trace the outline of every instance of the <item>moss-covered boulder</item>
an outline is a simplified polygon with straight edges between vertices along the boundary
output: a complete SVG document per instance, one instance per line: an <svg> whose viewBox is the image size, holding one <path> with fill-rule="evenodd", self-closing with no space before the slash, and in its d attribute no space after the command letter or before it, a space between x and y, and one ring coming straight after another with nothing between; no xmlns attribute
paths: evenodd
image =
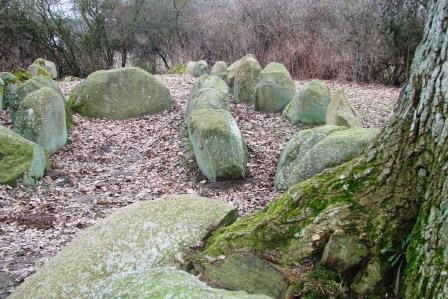
<svg viewBox="0 0 448 299"><path fill-rule="evenodd" d="M56 65L52 62L44 59L42 58L38 58L32 63L34 64L44 68L52 79L54 79L58 78L58 73Z"/></svg>
<svg viewBox="0 0 448 299"><path fill-rule="evenodd" d="M195 61L193 68L192 66L192 70L191 75L195 77L201 77L201 76L209 73L207 61L201 60L196 62Z"/></svg>
<svg viewBox="0 0 448 299"><path fill-rule="evenodd" d="M210 181L214 182L219 180L244 178L247 159L247 150L241 134L236 122L232 116L228 111L221 109L201 109L193 112L188 120L189 138L193 148L197 163L201 171Z"/></svg>
<svg viewBox="0 0 448 299"><path fill-rule="evenodd" d="M66 144L67 140L67 132L65 106L65 102L63 98L58 92L51 88L43 87L38 90L28 94L20 103L14 115L14 130L25 138L34 142L42 146L50 154L54 153Z"/></svg>
<svg viewBox="0 0 448 299"><path fill-rule="evenodd" d="M45 67L43 67L37 64L31 64L28 68L28 72L34 77L38 76L42 76L46 77L51 78L50 74Z"/></svg>
<svg viewBox="0 0 448 299"><path fill-rule="evenodd" d="M257 295L249 294L243 291L230 291L222 289L215 289L210 287L195 276L186 272L169 268L153 268L140 271L134 271L117 274L109 278L93 292L93 298L169 298L200 299L204 298L217 299L266 299L271 298L264 295Z"/></svg>
<svg viewBox="0 0 448 299"><path fill-rule="evenodd" d="M11 72L18 80L18 81L22 83L32 78L32 75L26 70L22 68L16 68Z"/></svg>
<svg viewBox="0 0 448 299"><path fill-rule="evenodd" d="M277 168L275 180L275 185L279 190L284 190L329 168L335 167L348 161L360 154L372 141L379 130L356 128L350 129L340 126L323 126L318 128L305 130L301 131L294 135L286 145L282 153Z"/></svg>
<svg viewBox="0 0 448 299"><path fill-rule="evenodd" d="M211 75L213 75L217 76L226 81L227 79L228 67L226 62L222 61L217 61L212 68L210 72Z"/></svg>
<svg viewBox="0 0 448 299"><path fill-rule="evenodd" d="M31 141L25 139L11 130L0 125L0 184L6 184L14 186L20 179L25 186L34 186L44 174L48 164L48 160L45 153L44 149L40 146Z"/></svg>
<svg viewBox="0 0 448 299"><path fill-rule="evenodd" d="M8 108L14 113L20 103L28 94L37 90L43 87L48 87L56 91L62 96L62 93L58 86L58 84L49 77L41 76L34 77L23 82L20 81L17 77L10 73L1 73L0 78L5 82L4 93L4 108Z"/></svg>
<svg viewBox="0 0 448 299"><path fill-rule="evenodd" d="M283 111L283 115L289 119L294 124L302 123L313 124L321 124L325 123L327 110L331 97L328 87L322 82L318 80L313 80L302 89L296 95L286 107Z"/></svg>
<svg viewBox="0 0 448 299"><path fill-rule="evenodd" d="M234 82L235 76L237 70L240 65L241 61L246 60L244 59L250 58L256 60L256 59L255 55L251 54L249 54L245 56L236 61L229 66L227 70L227 83L230 89L233 90L234 86Z"/></svg>
<svg viewBox="0 0 448 299"><path fill-rule="evenodd" d="M338 90L331 96L331 100L328 106L326 117L326 124L329 125L345 126L351 128L362 127L361 121L359 116L357 112L350 103L342 90Z"/></svg>
<svg viewBox="0 0 448 299"><path fill-rule="evenodd" d="M234 86L234 98L236 102L254 103L254 99L255 87L257 83L259 75L262 69L260 65L257 60L249 56L247 56L240 61L235 73Z"/></svg>
<svg viewBox="0 0 448 299"><path fill-rule="evenodd" d="M202 109L220 109L229 110L229 104L228 97L219 90L212 88L202 88L196 93L195 97L190 99L187 106L186 117L188 118L191 114L194 111Z"/></svg>
<svg viewBox="0 0 448 299"><path fill-rule="evenodd" d="M236 220L237 212L235 208L227 204L212 199L185 195L179 196L170 196L161 200L140 202L120 209L95 225L85 230L33 275L17 288L10 298L96 298L97 291L108 292L103 286L111 282L118 295L110 294L106 298L121 298L120 294L126 287L126 283L133 283L128 280L115 283L114 275L120 277L120 273L140 272L159 267L171 267L175 265L175 257L178 252L196 244L208 235L209 230L217 228L222 225L227 225ZM169 285L158 289L163 294L169 294L174 291ZM176 278L171 278L174 284ZM151 277L156 280L156 276Z"/></svg>
<svg viewBox="0 0 448 299"><path fill-rule="evenodd" d="M274 62L267 65L265 69L260 72L258 82L255 88L255 94L254 98L255 104L255 109L259 111L270 112L282 112L294 96L295 94L295 85L289 73L283 64L275 63Z"/></svg>
<svg viewBox="0 0 448 299"><path fill-rule="evenodd" d="M201 89L210 88L216 89L216 90L220 91L223 95L227 97L228 93L228 87L225 81L220 78L220 77L213 75L202 75L196 82L192 89L190 93L190 98L197 96L197 95Z"/></svg>
<svg viewBox="0 0 448 299"><path fill-rule="evenodd" d="M17 104L18 105L28 94L38 90L44 87L50 88L51 89L58 93L62 98L63 96L62 92L60 89L58 85L55 81L48 77L37 76L39 77L34 77L26 81L19 85L17 89L17 93L19 101Z"/></svg>
<svg viewBox="0 0 448 299"><path fill-rule="evenodd" d="M132 67L109 70L98 71L88 76L84 81L77 85L71 93L69 98L70 106L74 111L84 116L95 118L102 118L118 120L140 117L144 115L157 113L166 109L171 103L171 96L169 91L165 85L154 76L139 68Z"/></svg>

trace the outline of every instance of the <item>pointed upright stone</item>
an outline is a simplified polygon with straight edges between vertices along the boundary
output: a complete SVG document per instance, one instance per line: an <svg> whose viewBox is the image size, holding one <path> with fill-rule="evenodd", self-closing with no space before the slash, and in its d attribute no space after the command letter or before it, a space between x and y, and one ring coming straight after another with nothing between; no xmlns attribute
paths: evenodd
<svg viewBox="0 0 448 299"><path fill-rule="evenodd" d="M332 95L331 100L328 107L326 117L326 125L332 125L343 126L351 128L362 127L361 121L359 116L357 112L350 103L342 90L338 90Z"/></svg>

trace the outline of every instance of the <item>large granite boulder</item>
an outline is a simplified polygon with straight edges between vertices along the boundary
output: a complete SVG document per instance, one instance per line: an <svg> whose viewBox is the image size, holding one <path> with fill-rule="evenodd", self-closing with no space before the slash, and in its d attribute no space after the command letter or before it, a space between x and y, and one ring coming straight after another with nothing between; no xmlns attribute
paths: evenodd
<svg viewBox="0 0 448 299"><path fill-rule="evenodd" d="M199 60L201 61L194 62L194 65L190 65L191 71L191 73L190 74L195 77L200 77L209 73L208 66L207 62L203 60Z"/></svg>
<svg viewBox="0 0 448 299"><path fill-rule="evenodd" d="M41 58L37 58L33 63L34 65L38 65L46 70L51 78L54 79L58 78L58 73L56 65L52 62Z"/></svg>
<svg viewBox="0 0 448 299"><path fill-rule="evenodd" d="M48 165L48 160L43 148L31 141L25 139L11 130L0 125L0 184L6 184L14 186L20 179L25 186L32 186L36 185L39 179L43 176Z"/></svg>
<svg viewBox="0 0 448 299"><path fill-rule="evenodd" d="M90 75L82 82L76 86L70 95L69 101L71 109L75 112L87 117L120 120L134 118L163 111L171 104L171 96L169 91L165 85L154 76L139 68L132 67L109 70L105 70L95 72Z"/></svg>
<svg viewBox="0 0 448 299"><path fill-rule="evenodd" d="M170 196L161 200L139 202L118 210L95 225L85 230L33 275L17 288L10 298L120 298L128 284L135 284L130 280L122 278L133 273L158 272L155 268L176 266L175 257L178 252L195 245L208 235L209 231L236 221L237 210L229 205L212 199L186 195ZM149 284L152 278L156 285L158 279L167 283L159 288L147 291L164 297L176 291L176 278L163 271L160 276L143 274L140 278ZM144 286L136 281L134 292L137 296ZM111 284L112 290L106 288Z"/></svg>
<svg viewBox="0 0 448 299"><path fill-rule="evenodd" d="M295 85L289 73L283 64L273 62L267 65L265 69L261 71L255 90L255 94L254 98L255 104L255 109L259 111L270 112L282 112L284 109L295 95Z"/></svg>
<svg viewBox="0 0 448 299"><path fill-rule="evenodd" d="M349 161L361 153L372 141L377 134L379 130L356 128L350 129L340 126L323 126L313 129L303 130L294 135L286 145L282 153L277 167L277 171L275 179L275 185L279 190L284 190L329 168L335 167Z"/></svg>
<svg viewBox="0 0 448 299"><path fill-rule="evenodd" d="M217 90L224 94L223 95L227 97L228 93L228 87L225 81L220 78L220 77L213 75L202 75L196 82L192 88L191 92L190 93L190 98L197 96L197 95L201 89L210 88L216 89Z"/></svg>
<svg viewBox="0 0 448 299"><path fill-rule="evenodd" d="M188 122L189 138L193 148L197 163L201 171L210 181L214 182L219 180L244 178L247 159L247 150L241 134L236 122L232 116L228 111L221 109L201 109L192 112Z"/></svg>
<svg viewBox="0 0 448 299"><path fill-rule="evenodd" d="M220 109L229 110L229 103L227 95L221 92L220 90L212 88L201 88L195 95L195 96L188 101L186 115L187 119L191 114L194 111L202 109Z"/></svg>
<svg viewBox="0 0 448 299"><path fill-rule="evenodd" d="M93 298L169 298L200 299L204 298L211 299L266 299L271 298L270 296L249 294L243 291L230 291L222 289L215 289L210 287L195 276L186 272L169 268L153 268L145 270L120 273L112 276L104 281L104 284L100 285L93 293Z"/></svg>
<svg viewBox="0 0 448 299"><path fill-rule="evenodd" d="M327 110L331 98L329 89L327 87L324 83L318 80L313 80L302 89L298 93L290 102L283 111L283 115L289 119L294 124L302 123L313 124L321 124L325 123Z"/></svg>
<svg viewBox="0 0 448 299"><path fill-rule="evenodd" d="M235 76L237 70L240 65L241 61L246 60L244 59L250 58L256 60L256 59L255 55L251 54L247 54L247 55L241 58L230 65L227 70L227 83L230 89L233 90L234 86L234 82Z"/></svg>
<svg viewBox="0 0 448 299"><path fill-rule="evenodd" d="M63 98L58 92L48 87L44 87L28 94L20 103L14 115L14 130L25 138L34 142L42 146L48 153L52 154L65 145L67 141L67 132L65 106L65 102Z"/></svg>
<svg viewBox="0 0 448 299"><path fill-rule="evenodd" d="M350 103L342 90L338 90L331 96L331 100L328 106L326 117L326 125L331 125L344 126L352 128L358 127L362 127L361 121L359 116L357 112Z"/></svg>
<svg viewBox="0 0 448 299"><path fill-rule="evenodd" d="M235 73L234 84L234 98L236 102L254 103L254 99L255 87L257 83L259 75L262 69L260 65L257 60L249 56L247 56L240 61Z"/></svg>
<svg viewBox="0 0 448 299"><path fill-rule="evenodd" d="M219 77L224 80L227 80L228 67L225 61L217 61L212 68L210 72L211 75L214 75Z"/></svg>

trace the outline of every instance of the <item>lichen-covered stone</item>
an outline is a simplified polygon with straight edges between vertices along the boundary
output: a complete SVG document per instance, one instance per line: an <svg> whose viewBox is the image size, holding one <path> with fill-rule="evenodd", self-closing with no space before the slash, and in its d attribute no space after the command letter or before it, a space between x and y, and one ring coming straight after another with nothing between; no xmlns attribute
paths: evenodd
<svg viewBox="0 0 448 299"><path fill-rule="evenodd" d="M100 222L84 231L64 248L54 257L16 289L10 298L94 298L99 290L108 291L99 287L114 281L113 276L134 271L139 272L160 267L173 267L175 263L175 256L179 251L194 245L208 234L209 230L235 221L237 212L235 208L227 204L212 199L186 195L172 196L156 201L139 202L118 210ZM168 289L166 294L170 294L173 290Z"/></svg>
<svg viewBox="0 0 448 299"><path fill-rule="evenodd" d="M378 131L377 129L348 128L339 126L324 126L318 128L301 131L294 135L284 148L277 169L275 180L275 185L279 190L284 190L299 182L309 178L321 172L326 169L334 167L344 163L359 155L372 141Z"/></svg>
<svg viewBox="0 0 448 299"><path fill-rule="evenodd" d="M186 65L186 70L187 74L193 75L193 71L195 63L194 61L188 61Z"/></svg>
<svg viewBox="0 0 448 299"><path fill-rule="evenodd" d="M201 88L196 94L194 98L191 98L188 102L186 113L187 119L191 114L194 111L202 109L220 109L229 110L229 104L228 97L220 91L216 89L212 88Z"/></svg>
<svg viewBox="0 0 448 299"><path fill-rule="evenodd" d="M77 85L71 93L69 101L72 110L84 116L95 118L102 118L120 120L138 117L163 111L171 104L171 96L169 91L165 85L155 77L142 69L133 67L129 67L103 71L98 71L88 76L84 81Z"/></svg>
<svg viewBox="0 0 448 299"><path fill-rule="evenodd" d="M193 148L197 163L202 173L212 182L219 180L244 178L245 172L247 158L247 154L246 147L239 129L236 122L232 116L228 111L221 109L201 109L193 112L188 120L189 138Z"/></svg>
<svg viewBox="0 0 448 299"><path fill-rule="evenodd" d="M225 61L217 61L212 68L210 72L211 75L213 75L217 76L226 81L227 79L228 67Z"/></svg>
<svg viewBox="0 0 448 299"><path fill-rule="evenodd" d="M8 101L8 107L12 112L12 118L13 124L15 121L15 113L19 106L21 102L27 95L44 87L47 87L55 91L63 97L62 93L58 86L56 82L51 79L51 78L43 76L38 76L30 79L18 85L14 93L12 88L11 92L10 97Z"/></svg>
<svg viewBox="0 0 448 299"><path fill-rule="evenodd" d="M334 233L325 246L320 263L326 267L335 269L339 274L344 275L350 269L358 265L368 256L369 252L367 246L360 241L358 237L344 234Z"/></svg>
<svg viewBox="0 0 448 299"><path fill-rule="evenodd" d="M94 298L173 298L194 299L201 299L205 298L216 299L267 299L271 297L263 295L257 295L249 294L243 291L230 291L222 289L216 289L210 287L195 276L183 271L169 268L153 268L140 271L134 271L116 274L109 278L92 293Z"/></svg>
<svg viewBox="0 0 448 299"><path fill-rule="evenodd" d="M313 80L297 93L283 111L283 115L289 119L294 124L302 123L313 124L321 124L325 123L326 119L327 108L331 100L330 91L324 83L318 80Z"/></svg>
<svg viewBox="0 0 448 299"><path fill-rule="evenodd" d="M235 73L234 84L234 98L236 102L254 103L254 99L255 87L257 83L259 75L262 69L260 65L257 60L249 56L247 56L240 61Z"/></svg>
<svg viewBox="0 0 448 299"><path fill-rule="evenodd" d="M37 182L44 174L48 164L48 160L43 148L35 143L25 139L11 130L0 125L0 184L4 184L15 185L18 180L22 180L23 184L27 186L34 186Z"/></svg>
<svg viewBox="0 0 448 299"><path fill-rule="evenodd" d="M65 108L65 102L61 95L53 89L48 87L43 87L36 91L29 93L20 103L14 115L14 130L25 138L34 142L42 146L48 153L52 154L65 145L67 141L67 132Z"/></svg>
<svg viewBox="0 0 448 299"><path fill-rule="evenodd" d="M192 70L192 75L195 77L200 77L209 73L208 69L208 65L206 61L202 60L196 62L195 63Z"/></svg>
<svg viewBox="0 0 448 299"><path fill-rule="evenodd" d="M374 291L380 281L382 277L380 263L378 260L374 259L374 260L370 261L366 268L356 276L352 285L353 290L358 294L363 297Z"/></svg>
<svg viewBox="0 0 448 299"><path fill-rule="evenodd" d="M45 67L43 67L37 64L31 64L28 68L28 72L34 77L38 76L42 76L46 77L51 78L50 74Z"/></svg>
<svg viewBox="0 0 448 299"><path fill-rule="evenodd" d="M255 109L259 111L270 112L282 112L294 96L295 94L295 85L289 73L283 64L275 63L274 62L267 65L265 69L261 71L255 90Z"/></svg>
<svg viewBox="0 0 448 299"><path fill-rule="evenodd" d="M58 73L56 65L53 62L46 60L42 58L38 58L32 63L42 67L46 70L51 78L54 79L58 78Z"/></svg>
<svg viewBox="0 0 448 299"><path fill-rule="evenodd" d="M230 290L242 290L254 294L264 294L276 298L284 298L288 287L288 284L284 275L274 267L274 265L267 261L250 254L232 254L203 265L204 269L201 272L212 284Z"/></svg>
<svg viewBox="0 0 448 299"><path fill-rule="evenodd" d="M358 127L362 127L361 121L359 116L357 112L350 103L342 90L338 90L331 96L331 100L328 106L326 117L326 124L331 125L344 126L352 128Z"/></svg>
<svg viewBox="0 0 448 299"><path fill-rule="evenodd" d="M208 88L213 88L219 91L225 96L227 97L228 93L228 87L225 81L223 81L220 77L213 75L202 75L197 81L193 87L190 93L190 98L196 97L198 93L201 89Z"/></svg>
<svg viewBox="0 0 448 299"><path fill-rule="evenodd" d="M308 151L309 151L319 142L335 131L344 129L344 127L332 126L324 126L316 128L300 131L292 136L285 146L282 152L278 165L274 183L277 188L284 191L294 184L294 179L290 176L293 170L300 162Z"/></svg>
<svg viewBox="0 0 448 299"><path fill-rule="evenodd" d="M227 83L230 89L233 90L234 86L234 81L236 72L242 60L249 58L256 60L256 59L255 55L251 54L249 54L236 61L228 67L227 72Z"/></svg>

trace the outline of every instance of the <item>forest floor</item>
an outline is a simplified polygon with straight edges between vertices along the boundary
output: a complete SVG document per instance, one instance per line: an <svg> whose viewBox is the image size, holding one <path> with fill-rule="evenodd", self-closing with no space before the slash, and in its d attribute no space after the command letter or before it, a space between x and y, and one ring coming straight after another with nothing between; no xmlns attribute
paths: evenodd
<svg viewBox="0 0 448 299"><path fill-rule="evenodd" d="M237 206L241 215L251 213L264 207L280 193L272 186L277 163L283 146L295 131L305 128L293 126L278 114L263 114L244 104L231 104L231 109L249 149L250 157L247 176L244 180L213 183L207 181L197 167L192 153L187 149L184 117L189 91L195 81L191 76L159 76L168 86L173 97L173 105L163 113L125 121L94 120L75 116L75 126L70 133L68 145L51 157L52 168L35 189L29 189L20 185L14 188L0 186L0 298L4 298L15 286L21 282L81 231L119 208L137 201L156 199L171 194L189 193L218 199ZM400 90L379 85L325 81L332 91L343 87L348 98L361 116L364 127L382 127L391 114ZM66 96L78 82L62 82L60 86ZM8 113L3 110L0 114L0 125L11 126ZM297 81L297 88L301 87L308 81Z"/></svg>

